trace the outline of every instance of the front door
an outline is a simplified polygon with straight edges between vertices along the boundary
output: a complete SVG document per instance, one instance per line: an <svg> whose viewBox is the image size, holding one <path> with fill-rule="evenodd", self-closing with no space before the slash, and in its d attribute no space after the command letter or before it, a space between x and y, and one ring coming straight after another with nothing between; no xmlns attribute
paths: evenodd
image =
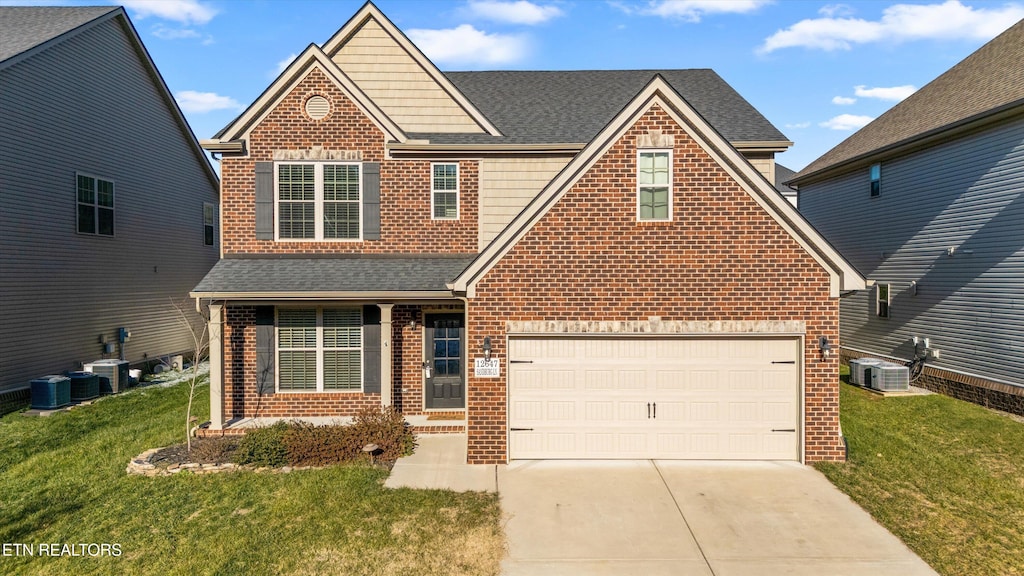
<svg viewBox="0 0 1024 576"><path fill-rule="evenodd" d="M427 365L425 385L426 409L461 409L465 407L465 360L464 343L465 335L463 314L427 314L424 321Z"/></svg>

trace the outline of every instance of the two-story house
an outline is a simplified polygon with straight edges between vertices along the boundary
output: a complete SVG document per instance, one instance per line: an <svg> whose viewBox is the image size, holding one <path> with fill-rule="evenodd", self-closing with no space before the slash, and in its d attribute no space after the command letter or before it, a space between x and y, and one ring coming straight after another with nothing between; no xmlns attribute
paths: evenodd
<svg viewBox="0 0 1024 576"><path fill-rule="evenodd" d="M825 154L789 180L798 187L800 211L874 283L874 288L843 300L841 311L842 354L847 358L876 357L906 362L924 360L917 385L980 404L1024 415L1024 107L1024 24L1022 20Z"/></svg>
<svg viewBox="0 0 1024 576"><path fill-rule="evenodd" d="M103 358L120 358L138 364L190 350L191 334L180 324L172 302L189 305L188 292L218 260L218 178L123 9L109 7L0 7L0 207L0 410L28 405L28 382L45 375L82 369L83 364Z"/></svg>
<svg viewBox="0 0 1024 576"><path fill-rule="evenodd" d="M841 459L844 454L838 419L838 364L830 349L838 345L838 300L842 291L864 288L861 276L815 232L774 188L774 156L791 143L711 70L441 73L374 5L368 3L322 46L310 45L244 113L203 146L221 156L224 257L192 293L209 308L212 346L210 435L269 418L347 417L364 405L394 405L421 430L465 432L470 463L495 463L520 458Z"/></svg>

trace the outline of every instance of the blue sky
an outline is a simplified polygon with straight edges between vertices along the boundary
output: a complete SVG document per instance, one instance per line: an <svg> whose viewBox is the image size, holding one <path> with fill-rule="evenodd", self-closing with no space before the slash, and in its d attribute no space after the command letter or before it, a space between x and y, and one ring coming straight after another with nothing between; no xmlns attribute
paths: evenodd
<svg viewBox="0 0 1024 576"><path fill-rule="evenodd" d="M379 0L376 5L443 70L520 70L712 68L796 144L776 160L797 171L850 135L853 131L952 66L1024 16L1024 3L959 0L912 2L837 2L737 0ZM311 43L322 44L362 6L362 0L127 0L122 3L199 139L209 138L259 96L289 60ZM0 0L0 4L91 5L106 3L101 0Z"/></svg>

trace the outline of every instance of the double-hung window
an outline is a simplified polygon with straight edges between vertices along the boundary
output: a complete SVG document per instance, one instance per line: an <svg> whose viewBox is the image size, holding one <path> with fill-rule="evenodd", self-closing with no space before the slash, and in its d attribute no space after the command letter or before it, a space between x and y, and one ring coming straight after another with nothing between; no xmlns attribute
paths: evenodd
<svg viewBox="0 0 1024 576"><path fill-rule="evenodd" d="M284 240L357 240L361 238L361 166L357 163L277 163L275 167L277 214L277 238Z"/></svg>
<svg viewBox="0 0 1024 576"><path fill-rule="evenodd" d="M881 164L872 164L869 169L870 175L870 197L876 197L881 195Z"/></svg>
<svg viewBox="0 0 1024 576"><path fill-rule="evenodd" d="M459 219L459 172L457 163L432 163L431 188L432 219Z"/></svg>
<svg viewBox="0 0 1024 576"><path fill-rule="evenodd" d="M203 216L204 238L204 246L214 246L215 242L215 206L211 203L203 203Z"/></svg>
<svg viewBox="0 0 1024 576"><path fill-rule="evenodd" d="M638 153L637 172L637 216L640 221L667 221L671 219L672 184L671 180L672 150L643 150Z"/></svg>
<svg viewBox="0 0 1024 576"><path fill-rule="evenodd" d="M339 308L278 308L277 313L277 359L278 391L291 391L329 392L334 391L360 391L362 387L362 310L358 307Z"/></svg>
<svg viewBox="0 0 1024 576"><path fill-rule="evenodd" d="M114 182L104 179L77 173L77 231L82 234L91 234L109 236L114 236Z"/></svg>
<svg viewBox="0 0 1024 576"><path fill-rule="evenodd" d="M878 283L875 290L876 300L876 314L878 317L887 318L889 317L889 310L891 299L890 284L886 283Z"/></svg>

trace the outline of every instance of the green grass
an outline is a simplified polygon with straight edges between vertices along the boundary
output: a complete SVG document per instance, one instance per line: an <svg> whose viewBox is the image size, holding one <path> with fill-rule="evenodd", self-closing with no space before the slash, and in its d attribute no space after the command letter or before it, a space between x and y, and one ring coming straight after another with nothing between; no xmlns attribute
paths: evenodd
<svg viewBox="0 0 1024 576"><path fill-rule="evenodd" d="M22 574L496 574L504 550L496 495L382 488L387 471L363 466L340 466L281 474L242 471L210 475L181 474L154 478L126 475L128 460L149 448L182 442L187 384L168 388L144 388L45 418L27 418L16 412L0 419L0 544L97 543L119 544L121 557L36 557L0 556L0 574ZM201 422L208 411L208 387L202 386L196 400Z"/></svg>
<svg viewBox="0 0 1024 576"><path fill-rule="evenodd" d="M816 464L819 470L942 575L1024 575L1024 424L1005 415L941 395L884 398L843 383L840 398L843 432L849 443L849 462Z"/></svg>

